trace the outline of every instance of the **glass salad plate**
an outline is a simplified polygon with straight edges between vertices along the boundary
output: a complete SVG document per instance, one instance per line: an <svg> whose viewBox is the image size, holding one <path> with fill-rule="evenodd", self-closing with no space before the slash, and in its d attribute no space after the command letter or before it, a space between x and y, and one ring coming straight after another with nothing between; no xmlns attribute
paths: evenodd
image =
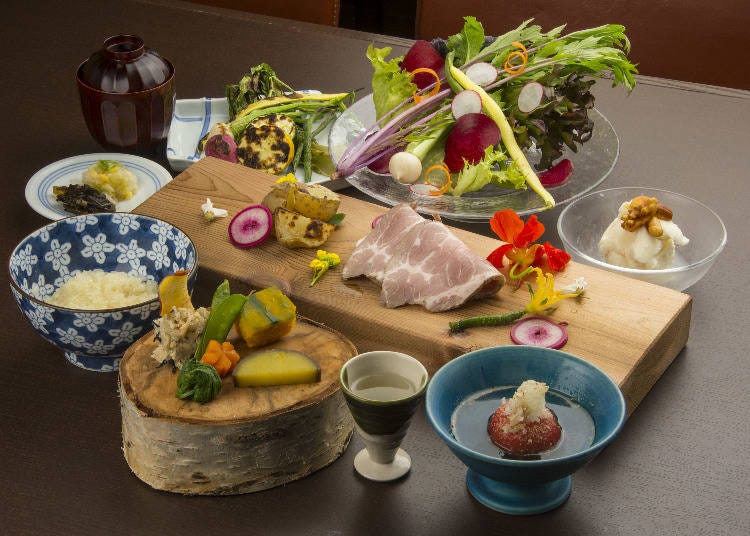
<svg viewBox="0 0 750 536"><path fill-rule="evenodd" d="M496 211L509 208L521 215L542 211L546 208L541 198L531 190L509 190L490 185L481 190L456 197L450 195L428 196L414 194L407 185L397 182L389 175L376 173L364 167L345 179L361 192L387 204L416 203L416 210L426 214L437 213L444 217L460 221L488 220ZM593 134L590 140L579 147L577 153L567 150L563 156L573 162L575 170L571 177L564 185L548 188L558 205L574 200L596 187L609 175L617 160L619 152L619 140L610 122L597 109L590 109L589 116L594 122ZM332 126L329 136L329 148L334 161L338 161L347 146L353 142L359 134L375 122L375 111L371 93L355 103L339 116ZM529 150L527 156L532 165L539 160L539 154Z"/></svg>

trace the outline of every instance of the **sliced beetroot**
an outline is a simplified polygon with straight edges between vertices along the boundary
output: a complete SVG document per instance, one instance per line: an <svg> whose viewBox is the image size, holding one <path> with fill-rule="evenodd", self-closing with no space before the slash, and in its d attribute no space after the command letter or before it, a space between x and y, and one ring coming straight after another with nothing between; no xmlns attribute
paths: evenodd
<svg viewBox="0 0 750 536"><path fill-rule="evenodd" d="M209 138L206 142L204 151L206 156L214 157L234 163L238 163L237 154L237 145L234 139L230 136L226 134L218 134Z"/></svg>
<svg viewBox="0 0 750 536"><path fill-rule="evenodd" d="M464 115L471 113L477 113L481 112L482 104L480 95L475 90L463 90L456 94L452 101L451 107L453 118L458 119Z"/></svg>
<svg viewBox="0 0 750 536"><path fill-rule="evenodd" d="M272 216L270 211L265 205L252 205L243 209L234 216L230 222L228 230L230 240L236 247L247 248L258 245L267 239L270 234L272 227Z"/></svg>
<svg viewBox="0 0 750 536"><path fill-rule="evenodd" d="M444 60L431 44L427 41L423 40L417 40L408 51L401 63L401 67L409 73L419 68L428 68L434 70L441 79L444 75ZM413 80L419 89L423 89L432 84L436 80L428 73L418 73L414 76Z"/></svg>
<svg viewBox="0 0 750 536"><path fill-rule="evenodd" d="M556 186L564 184L574 172L574 167L572 162L568 159L563 159L552 167L538 174L539 179L544 186Z"/></svg>
<svg viewBox="0 0 750 536"><path fill-rule="evenodd" d="M522 345L536 346L549 348L558 349L565 345L568 339L567 331L564 323L557 323L545 317L532 316L520 319L511 327L510 334L511 339L515 344Z"/></svg>
<svg viewBox="0 0 750 536"><path fill-rule="evenodd" d="M390 160L394 154L403 150L405 146L394 146L385 151L382 155L375 160L366 165L373 172L381 174L390 174L389 168Z"/></svg>
<svg viewBox="0 0 750 536"><path fill-rule="evenodd" d="M470 164L476 164L482 159L486 148L497 144L500 140L500 131L496 123L486 115L481 113L469 113L458 118L446 140L445 149L445 161L452 174L461 171L464 166L464 159Z"/></svg>

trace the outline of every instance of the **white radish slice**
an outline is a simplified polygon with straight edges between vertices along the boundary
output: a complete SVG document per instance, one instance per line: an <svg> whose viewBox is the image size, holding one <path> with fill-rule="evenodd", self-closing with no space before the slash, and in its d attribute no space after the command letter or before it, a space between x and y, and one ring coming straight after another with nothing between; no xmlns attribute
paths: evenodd
<svg viewBox="0 0 750 536"><path fill-rule="evenodd" d="M430 196L436 194L431 194L431 192L436 192L441 189L437 187L429 184L421 183L413 184L409 186L410 191L416 195L421 196Z"/></svg>
<svg viewBox="0 0 750 536"><path fill-rule="evenodd" d="M544 92L544 86L537 82L526 83L519 93L518 100L518 109L523 113L529 113L538 107L541 103Z"/></svg>
<svg viewBox="0 0 750 536"><path fill-rule="evenodd" d="M498 75L497 69L489 63L485 62L479 62L468 67L465 72L466 76L473 82L481 87L488 85L495 81Z"/></svg>
<svg viewBox="0 0 750 536"><path fill-rule="evenodd" d="M565 328L566 323L557 323L545 317L532 316L523 318L515 323L511 328L510 333L511 340L516 344L543 347L554 349L558 349L565 345L568 339L567 331Z"/></svg>
<svg viewBox="0 0 750 536"><path fill-rule="evenodd" d="M480 113L482 108L481 96L475 90L464 90L456 94L452 101L451 108L452 114L455 119L459 119L461 116L472 113Z"/></svg>
<svg viewBox="0 0 750 536"><path fill-rule="evenodd" d="M238 212L232 219L228 227L228 231L230 240L235 246L243 248L248 248L259 244L266 240L270 234L272 226L272 216L270 211L265 205L252 205Z"/></svg>

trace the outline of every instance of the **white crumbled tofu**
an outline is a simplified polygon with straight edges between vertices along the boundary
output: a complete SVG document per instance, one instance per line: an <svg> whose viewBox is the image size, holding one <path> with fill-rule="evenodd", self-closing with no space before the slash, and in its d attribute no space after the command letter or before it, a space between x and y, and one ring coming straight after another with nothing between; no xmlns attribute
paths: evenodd
<svg viewBox="0 0 750 536"><path fill-rule="evenodd" d="M159 342L158 346L152 353L152 358L161 363L172 361L178 369L192 356L195 351L198 338L203 332L209 313L208 309L201 307L197 309L173 307L167 314L154 321L156 336Z"/></svg>

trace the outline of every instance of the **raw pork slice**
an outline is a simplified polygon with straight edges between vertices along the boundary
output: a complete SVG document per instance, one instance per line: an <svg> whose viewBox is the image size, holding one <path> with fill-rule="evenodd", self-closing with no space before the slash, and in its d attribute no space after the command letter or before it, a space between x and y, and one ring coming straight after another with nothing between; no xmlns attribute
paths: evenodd
<svg viewBox="0 0 750 536"><path fill-rule="evenodd" d="M343 279L349 279L364 275L382 284L385 270L400 240L414 225L426 221L409 204L402 204L393 208L381 217L374 229L358 243L343 268Z"/></svg>
<svg viewBox="0 0 750 536"><path fill-rule="evenodd" d="M424 220L414 227L400 240L386 269L381 295L386 307L393 308L406 304L421 304L428 310L434 312L444 311L461 306L470 299L490 296L497 292L504 283L504 276L490 263L473 252L442 223Z"/></svg>

